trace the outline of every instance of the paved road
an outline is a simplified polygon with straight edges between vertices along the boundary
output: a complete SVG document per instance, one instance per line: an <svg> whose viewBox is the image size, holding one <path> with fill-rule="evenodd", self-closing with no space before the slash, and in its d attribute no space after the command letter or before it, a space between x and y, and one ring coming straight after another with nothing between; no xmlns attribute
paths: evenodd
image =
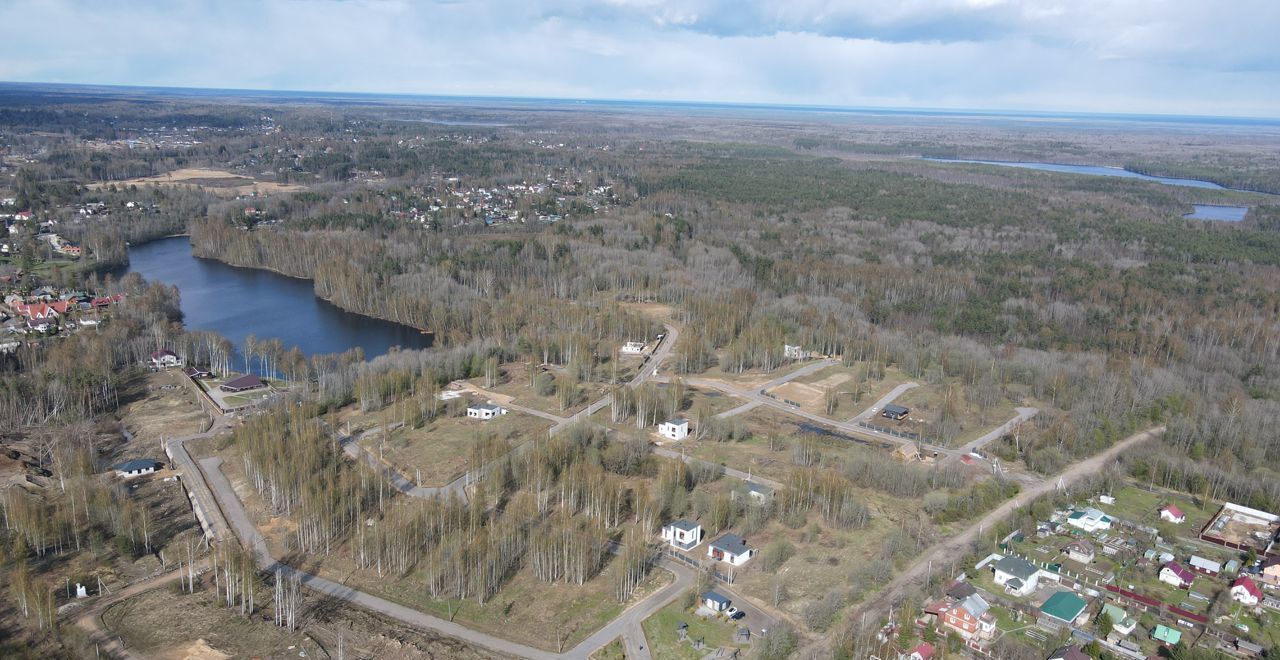
<svg viewBox="0 0 1280 660"><path fill-rule="evenodd" d="M906 392L919 386L919 384L914 382L909 382L898 385L868 408L854 417L847 420L850 422L865 421L884 408L884 406L890 403Z"/></svg>
<svg viewBox="0 0 1280 660"><path fill-rule="evenodd" d="M1085 477L1100 472L1123 451L1163 433L1165 427L1157 426L1124 439L1098 454L1073 464L1055 476L1025 490L990 512L961 532L927 549L905 570L899 573L872 599L851 609L845 619L852 621L864 615L877 616L885 612L911 587L923 583L932 564L942 567L948 565L955 557L964 555L983 529L992 527L1012 514L1024 504L1055 490L1060 482L1066 487ZM834 634L844 626L836 625L827 637L803 651L800 657L815 657L826 651Z"/></svg>

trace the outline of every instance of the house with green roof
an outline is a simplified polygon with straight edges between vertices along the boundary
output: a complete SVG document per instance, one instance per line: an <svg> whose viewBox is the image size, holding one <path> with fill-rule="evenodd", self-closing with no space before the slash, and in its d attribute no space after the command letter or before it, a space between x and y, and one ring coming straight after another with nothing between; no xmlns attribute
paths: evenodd
<svg viewBox="0 0 1280 660"><path fill-rule="evenodd" d="M1126 611L1120 607L1112 603L1106 603L1102 609L1102 613L1109 616L1113 624L1113 631L1121 635L1130 635L1136 627L1137 623L1134 619L1128 616Z"/></svg>
<svg viewBox="0 0 1280 660"><path fill-rule="evenodd" d="M1158 624L1152 633L1152 639L1159 641L1172 646L1178 644L1182 635L1181 631Z"/></svg>
<svg viewBox="0 0 1280 660"><path fill-rule="evenodd" d="M1064 590L1053 593L1041 606L1038 621L1039 626L1051 631L1057 631L1063 628L1072 626L1085 610L1087 603L1073 592Z"/></svg>

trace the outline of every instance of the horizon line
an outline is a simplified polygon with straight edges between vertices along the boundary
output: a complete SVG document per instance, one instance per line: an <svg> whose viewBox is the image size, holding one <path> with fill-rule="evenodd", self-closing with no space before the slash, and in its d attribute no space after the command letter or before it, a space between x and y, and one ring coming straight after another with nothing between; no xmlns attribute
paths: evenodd
<svg viewBox="0 0 1280 660"><path fill-rule="evenodd" d="M750 109L776 109L798 111L859 112L878 111L886 112L954 115L975 114L995 117L1004 116L1033 115L1064 118L1079 117L1143 120L1209 120L1255 122L1280 124L1280 116L1180 114L1095 110L1062 110L871 105L808 104L755 101L718 101L675 99L531 96L488 94L453 94L429 92L374 92L263 88L208 87L104 83L26 81L0 80L0 87L31 87L104 88L112 90L155 90L163 92L207 92L297 95L311 95L323 97L418 98L423 99L622 104L693 106Z"/></svg>

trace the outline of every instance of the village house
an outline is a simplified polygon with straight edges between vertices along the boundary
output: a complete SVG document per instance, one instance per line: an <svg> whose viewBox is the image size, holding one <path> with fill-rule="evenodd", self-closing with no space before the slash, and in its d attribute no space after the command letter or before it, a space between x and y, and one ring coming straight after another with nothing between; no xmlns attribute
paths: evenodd
<svg viewBox="0 0 1280 660"><path fill-rule="evenodd" d="M1128 616L1126 611L1120 607L1112 603L1106 603L1102 609L1102 613L1110 617L1113 625L1113 632L1123 636L1127 636L1133 632L1137 624L1136 620Z"/></svg>
<svg viewBox="0 0 1280 660"><path fill-rule="evenodd" d="M741 490L736 490L731 493L731 499L737 499L740 492L744 494L750 503L758 505L763 505L771 502L774 496L774 489L752 481L745 481Z"/></svg>
<svg viewBox="0 0 1280 660"><path fill-rule="evenodd" d="M923 642L918 645L908 654L901 656L904 660L932 660L935 651L933 645L927 642Z"/></svg>
<svg viewBox="0 0 1280 660"><path fill-rule="evenodd" d="M729 533L723 535L710 543L708 550L708 556L717 561L723 561L735 566L743 565L754 555L755 549L748 546L744 538L738 535Z"/></svg>
<svg viewBox="0 0 1280 660"><path fill-rule="evenodd" d="M674 548L687 551L692 549L701 543L703 536L703 530L700 524L681 519L674 521L663 527L661 531L661 538Z"/></svg>
<svg viewBox="0 0 1280 660"><path fill-rule="evenodd" d="M119 463L112 468L117 476L128 479L148 474L154 473L159 466L158 462L148 459L140 459Z"/></svg>
<svg viewBox="0 0 1280 660"><path fill-rule="evenodd" d="M183 373L190 378L194 380L199 379L206 379L212 376L211 372L202 368L191 366L189 366L183 369Z"/></svg>
<svg viewBox="0 0 1280 660"><path fill-rule="evenodd" d="M1048 656L1047 660L1092 660L1091 656L1083 652L1079 646L1075 645L1070 645L1058 649Z"/></svg>
<svg viewBox="0 0 1280 660"><path fill-rule="evenodd" d="M1189 588L1193 583L1195 579L1195 573L1175 562L1169 562L1163 566L1159 574L1159 581L1181 588Z"/></svg>
<svg viewBox="0 0 1280 660"><path fill-rule="evenodd" d="M468 406L467 411L467 417L472 419L489 420L499 416L507 414L507 410L497 405L490 403L479 404Z"/></svg>
<svg viewBox="0 0 1280 660"><path fill-rule="evenodd" d="M910 463L921 461L923 457L918 447L914 443L904 442L896 447L891 456L899 462Z"/></svg>
<svg viewBox="0 0 1280 660"><path fill-rule="evenodd" d="M181 358L173 352L167 349L161 349L153 352L150 356L151 365L155 368L160 369L180 366L182 362Z"/></svg>
<svg viewBox="0 0 1280 660"><path fill-rule="evenodd" d="M956 631L966 640L990 638L994 634L996 627L996 618L989 612L990 606L980 595L974 594L947 609L942 614L943 625Z"/></svg>
<svg viewBox="0 0 1280 660"><path fill-rule="evenodd" d="M663 422L658 425L658 434L671 440L677 441L686 438L689 434L689 422L681 418L674 418Z"/></svg>
<svg viewBox="0 0 1280 660"><path fill-rule="evenodd" d="M1080 539L1071 541L1064 547L1064 551L1069 559L1086 564L1092 563L1097 555L1093 544L1086 540Z"/></svg>
<svg viewBox="0 0 1280 660"><path fill-rule="evenodd" d="M1176 629L1165 626L1161 624L1157 624L1151 635L1153 640L1172 646L1176 646L1181 639L1182 633Z"/></svg>
<svg viewBox="0 0 1280 660"><path fill-rule="evenodd" d="M705 607L716 613L722 612L728 609L732 600L713 590L703 594L703 603Z"/></svg>
<svg viewBox="0 0 1280 660"><path fill-rule="evenodd" d="M1053 631L1057 631L1077 624L1088 604L1073 592L1063 590L1052 594L1041 606L1037 624L1042 628Z"/></svg>
<svg viewBox="0 0 1280 660"><path fill-rule="evenodd" d="M1067 519L1067 523L1084 531L1090 533L1098 531L1111 529L1112 520L1103 512L1095 508L1088 508L1081 511L1076 511L1069 515Z"/></svg>
<svg viewBox="0 0 1280 660"><path fill-rule="evenodd" d="M1263 596L1262 591L1250 577L1246 576L1242 576L1233 581L1230 591L1231 597L1236 601L1247 606L1256 606L1261 600Z"/></svg>
<svg viewBox="0 0 1280 660"><path fill-rule="evenodd" d="M1038 585L1039 569L1028 561L1014 556L1006 556L993 564L994 580L997 585L1004 586L1007 593L1019 596L1027 596L1034 592Z"/></svg>
<svg viewBox="0 0 1280 660"><path fill-rule="evenodd" d="M1160 507L1159 514L1162 520L1176 524L1181 524L1185 522L1186 516L1179 508L1174 505L1170 504Z"/></svg>
<svg viewBox="0 0 1280 660"><path fill-rule="evenodd" d="M1260 574L1260 579L1268 585L1280 587L1280 555L1267 558L1262 564Z"/></svg>
<svg viewBox="0 0 1280 660"><path fill-rule="evenodd" d="M910 411L908 408L894 404L886 404L881 412L881 416L888 419L899 420L903 420L908 416Z"/></svg>
<svg viewBox="0 0 1280 660"><path fill-rule="evenodd" d="M1222 571L1222 565L1218 562L1207 559L1196 555L1192 555L1189 561L1190 567L1196 571L1209 576L1217 576Z"/></svg>

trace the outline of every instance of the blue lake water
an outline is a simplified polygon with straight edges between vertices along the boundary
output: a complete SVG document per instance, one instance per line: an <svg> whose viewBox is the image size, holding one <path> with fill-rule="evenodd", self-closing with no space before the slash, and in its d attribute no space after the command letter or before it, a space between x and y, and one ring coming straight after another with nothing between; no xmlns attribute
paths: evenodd
<svg viewBox="0 0 1280 660"><path fill-rule="evenodd" d="M1211 182L1199 180L1152 176L1129 171L1118 167L1061 164L1034 162L999 161L934 158L925 158L924 160L946 163L962 163L992 165L1055 172L1138 179L1170 185L1220 190L1227 190L1227 188Z"/></svg>
<svg viewBox="0 0 1280 660"><path fill-rule="evenodd" d="M1195 204L1193 213L1182 216L1189 219L1198 219L1235 222L1244 220L1249 209L1247 207L1220 205L1205 205Z"/></svg>
<svg viewBox="0 0 1280 660"><path fill-rule="evenodd" d="M215 331L230 339L239 348L250 333L259 339L278 338L287 349L296 346L307 356L343 352L356 347L362 348L366 359L385 354L393 347L417 349L430 347L432 337L410 327L347 312L315 296L312 281L292 278L268 271L235 267L213 260L194 257L187 237L162 239L130 248L130 264L126 272L137 272L148 281L178 286L187 329Z"/></svg>

